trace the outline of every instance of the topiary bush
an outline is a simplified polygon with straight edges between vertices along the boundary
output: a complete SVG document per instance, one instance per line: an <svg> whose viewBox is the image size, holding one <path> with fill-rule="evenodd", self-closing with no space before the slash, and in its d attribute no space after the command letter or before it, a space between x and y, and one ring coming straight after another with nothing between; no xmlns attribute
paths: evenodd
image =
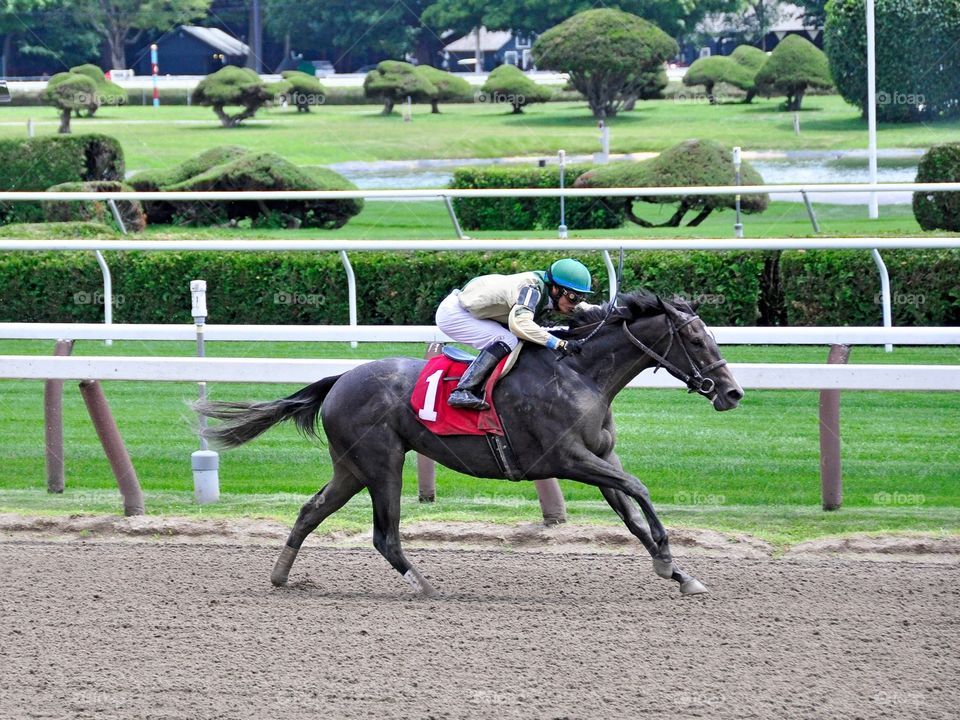
<svg viewBox="0 0 960 720"><path fill-rule="evenodd" d="M114 226L116 222L109 205L102 201L66 201L44 203L44 214L46 222L92 222ZM58 184L48 188L47 192L129 192L135 189L124 183L116 181L91 181L89 182L75 182ZM146 226L146 216L140 201L120 200L116 204L126 232L141 232Z"/></svg>
<svg viewBox="0 0 960 720"><path fill-rule="evenodd" d="M571 83L586 98L595 117L601 119L615 115L620 110L648 94L659 84L663 63L678 53L678 44L656 26L635 15L614 9L596 9L579 13L541 34L533 46L533 55L538 68L568 73Z"/></svg>
<svg viewBox="0 0 960 720"><path fill-rule="evenodd" d="M508 197L504 198L454 198L453 203L459 219L465 228L471 230L527 230L556 228L559 224L559 198ZM497 188L559 188L559 167L491 167L459 168L455 171L449 187L468 189ZM605 228L620 227L623 223L622 210L610 204L590 198L567 198L565 205L566 225L572 229ZM588 170L589 166L567 166L565 171L567 184L579 175Z"/></svg>
<svg viewBox="0 0 960 720"><path fill-rule="evenodd" d="M928 193L914 192L912 202L914 215L921 228L928 231L935 230L944 230L960 232L960 192L940 192ZM960 182L960 143L948 143L931 147L920 160L916 179L916 183Z"/></svg>
<svg viewBox="0 0 960 720"><path fill-rule="evenodd" d="M729 58L741 68L743 72L737 72L725 78L725 82L746 92L745 103L751 103L756 94L756 88L755 77L766 62L768 57L764 51L750 45L742 44L737 46Z"/></svg>
<svg viewBox="0 0 960 720"><path fill-rule="evenodd" d="M123 179L125 172L123 151L118 141L105 135L92 134L76 136L57 136L0 140L0 191L44 191L51 186L66 182L75 182ZM38 222L44 220L42 203L0 203L0 223L23 222Z"/></svg>
<svg viewBox="0 0 960 720"><path fill-rule="evenodd" d="M717 104L717 99L714 91L717 84L726 83L744 89L754 86L753 74L744 66L738 63L728 56L712 56L699 59L692 64L683 78L684 85L691 86L703 85L710 104Z"/></svg>
<svg viewBox="0 0 960 720"><path fill-rule="evenodd" d="M299 112L310 112L310 107L319 106L325 103L327 92L324 87L316 78L303 72L290 70L281 73L288 86L283 93L290 103L294 104Z"/></svg>
<svg viewBox="0 0 960 720"><path fill-rule="evenodd" d="M875 0L877 119L886 122L917 122L931 119L960 117L960 3L953 0ZM824 43L833 79L840 94L847 102L859 107L866 117L867 91L865 0L832 0L828 3L824 35Z"/></svg>
<svg viewBox="0 0 960 720"><path fill-rule="evenodd" d="M317 169L308 174L280 156L265 152L251 152L207 170L182 181L159 189L169 191L340 190L356 189L355 185L342 176L328 169ZM176 203L177 209L175 220L195 224L214 224L249 220L257 226L306 227L329 229L341 227L362 210L363 201L358 199L339 200L288 200Z"/></svg>
<svg viewBox="0 0 960 720"><path fill-rule="evenodd" d="M272 99L272 95L257 73L248 68L242 68L228 65L208 76L198 84L193 93L192 99L195 104L212 107L224 128L235 128L244 120L254 117L257 111ZM226 107L242 107L242 111L231 114L227 112Z"/></svg>
<svg viewBox="0 0 960 720"><path fill-rule="evenodd" d="M51 77L43 94L44 101L57 109L60 115L60 125L58 130L59 134L71 134L70 122L72 114L85 110L90 114L96 110L97 96L97 87L94 81L84 75L72 73L59 73Z"/></svg>
<svg viewBox="0 0 960 720"><path fill-rule="evenodd" d="M415 71L435 87L437 91L435 95L430 98L432 113L439 113L439 102L449 103L470 102L473 98L471 87L467 81L452 73L441 70L428 65L417 65Z"/></svg>
<svg viewBox="0 0 960 720"><path fill-rule="evenodd" d="M89 117L93 117L98 108L105 105L110 106L126 105L128 98L127 90L107 79L101 68L93 64L84 64L70 68L70 73L83 75L91 79L96 85L97 102L89 108L87 113Z"/></svg>
<svg viewBox="0 0 960 720"><path fill-rule="evenodd" d="M517 114L522 113L524 107L529 104L548 101L552 93L550 89L539 85L530 79L518 68L512 65L502 65L491 72L481 89L482 96L478 98L493 103L506 103L512 106L512 113Z"/></svg>
<svg viewBox="0 0 960 720"><path fill-rule="evenodd" d="M800 111L804 94L808 88L823 89L832 87L829 64L826 55L809 41L797 35L789 35L778 44L763 66L754 78L757 91L765 96L786 94L784 109L788 111Z"/></svg>
<svg viewBox="0 0 960 720"><path fill-rule="evenodd" d="M365 96L380 99L384 104L382 114L387 115L391 114L396 103L403 103L409 96L413 102L431 101L437 95L438 89L422 74L417 72L416 67L409 63L397 61L387 60L379 63L376 68L366 75L363 85Z"/></svg>
<svg viewBox="0 0 960 720"><path fill-rule="evenodd" d="M620 162L594 168L578 177L573 186L579 188L614 187L653 187L730 185L734 182L735 172L730 151L713 141L693 139L676 145L654 158L638 162ZM735 207L735 197L727 195L708 195L704 196L641 196L630 198L606 198L603 202L612 207L619 207L630 220L643 227L678 227L688 212L697 211L697 215L687 225L696 227L715 210ZM656 225L634 214L633 205L636 201L658 204L679 204L676 210L668 221ZM746 213L761 213L768 207L769 197L765 194L741 195L741 210ZM741 168L741 177L743 185L763 185L763 177L745 160Z"/></svg>

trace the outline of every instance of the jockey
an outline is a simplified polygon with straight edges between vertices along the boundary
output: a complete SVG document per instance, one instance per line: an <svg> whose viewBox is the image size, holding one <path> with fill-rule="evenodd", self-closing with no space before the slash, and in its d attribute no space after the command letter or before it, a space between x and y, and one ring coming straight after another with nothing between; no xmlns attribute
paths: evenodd
<svg viewBox="0 0 960 720"><path fill-rule="evenodd" d="M579 341L568 341L552 335L538 323L545 313L552 310L569 316L591 291L591 272L580 262L569 257L554 262L547 271L536 271L507 275L490 274L474 278L462 289L455 290L440 304L436 313L436 323L440 330L457 341L481 350L479 355L466 370L447 402L451 407L484 410L490 408L483 398L483 386L496 365L512 351L520 339L545 346L566 355L579 353L582 349Z"/></svg>

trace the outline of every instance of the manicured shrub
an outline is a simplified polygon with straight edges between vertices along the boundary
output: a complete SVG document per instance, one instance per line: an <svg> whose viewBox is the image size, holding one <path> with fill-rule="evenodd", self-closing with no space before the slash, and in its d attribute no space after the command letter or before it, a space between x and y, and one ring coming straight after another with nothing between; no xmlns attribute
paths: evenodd
<svg viewBox="0 0 960 720"><path fill-rule="evenodd" d="M193 102L198 105L211 106L224 128L233 128L246 119L253 117L260 108L271 100L272 96L265 84L253 70L228 65L208 76L198 84L193 93ZM243 108L240 112L231 114L225 109L229 106Z"/></svg>
<svg viewBox="0 0 960 720"><path fill-rule="evenodd" d="M71 134L70 121L73 112L79 113L82 109L91 114L96 109L97 97L97 87L94 81L84 75L72 73L60 73L51 77L44 92L44 98L46 103L56 108L60 115L60 125L58 130L59 134Z"/></svg>
<svg viewBox="0 0 960 720"><path fill-rule="evenodd" d="M285 71L281 74L288 86L283 92L289 102L296 106L298 112L310 112L310 107L324 104L327 93L326 89L315 77L299 71Z"/></svg>
<svg viewBox="0 0 960 720"><path fill-rule="evenodd" d="M237 158L216 166L178 183L160 189L172 191L335 190L357 189L355 185L331 170L319 169L309 174L283 158L272 153L247 153ZM362 200L289 200L177 203L180 221L201 224L211 224L249 220L257 225L287 227L310 227L332 229L343 226L363 208Z"/></svg>
<svg viewBox="0 0 960 720"><path fill-rule="evenodd" d="M766 62L768 56L764 51L750 45L742 44L737 46L730 57L743 71L733 73L725 78L725 82L746 92L745 103L751 103L756 94L756 88L755 79L756 75Z"/></svg>
<svg viewBox="0 0 960 720"><path fill-rule="evenodd" d="M395 103L403 103L409 96L413 102L431 101L437 94L437 88L410 63L388 60L379 63L376 68L366 75L363 86L365 95L369 97L380 98L384 105L382 114L387 115L392 114Z"/></svg>
<svg viewBox="0 0 960 720"><path fill-rule="evenodd" d="M112 211L106 202L99 201L44 202L44 215L47 222L84 222L88 221L114 226L115 221ZM48 188L47 192L126 192L133 191L133 187L117 181L65 182ZM140 201L121 200L116 203L124 228L128 232L141 232L146 226L146 216Z"/></svg>
<svg viewBox="0 0 960 720"><path fill-rule="evenodd" d="M16 223L3 226L3 233L5 237L22 239L36 239L40 240L59 239L114 239L119 235L119 231L114 227L102 223L92 222L44 222L42 223Z"/></svg>
<svg viewBox="0 0 960 720"><path fill-rule="evenodd" d="M75 136L57 136L0 140L0 191L42 191L59 183L123 179L125 171L123 152L118 140L104 135L92 134ZM41 203L0 203L0 223L43 221L43 209Z"/></svg>
<svg viewBox="0 0 960 720"><path fill-rule="evenodd" d="M595 117L599 119L614 115L626 105L631 104L655 87L664 62L678 52L678 44L656 26L635 15L614 9L596 9L579 13L540 35L532 49L538 68L568 73L571 83L586 98Z"/></svg>
<svg viewBox="0 0 960 720"><path fill-rule="evenodd" d="M468 230L526 230L556 228L559 224L559 198L503 198L455 198L453 202L461 223ZM559 188L559 167L493 167L460 168L456 170L451 183L452 188L474 189L489 188ZM571 229L606 228L620 227L623 222L622 210L592 198L567 198L565 205L566 224ZM587 166L567 166L565 175L568 186L578 175L588 170Z"/></svg>
<svg viewBox="0 0 960 720"><path fill-rule="evenodd" d="M960 192L944 192L924 193L916 192L913 196L913 207L914 215L923 230L944 230L960 232ZM948 143L931 147L920 160L916 179L917 183L960 182L960 143Z"/></svg>
<svg viewBox="0 0 960 720"><path fill-rule="evenodd" d="M92 107L88 108L88 116L92 117L98 108L104 105L111 106L125 105L128 100L127 90L107 79L101 68L93 64L84 64L70 68L70 73L83 75L91 79L96 85L97 102Z"/></svg>
<svg viewBox="0 0 960 720"><path fill-rule="evenodd" d="M877 119L888 122L917 122L931 119L960 117L960 4L954 0L875 0ZM824 35L824 43L834 81L839 92L846 101L858 107L866 116L867 90L865 0L833 0L828 4Z"/></svg>
<svg viewBox="0 0 960 720"><path fill-rule="evenodd" d="M755 73L737 62L730 56L712 56L699 59L692 64L683 78L683 83L688 86L703 85L710 104L716 104L715 86L721 83L726 83L745 90L753 88Z"/></svg>
<svg viewBox="0 0 960 720"><path fill-rule="evenodd" d="M428 65L417 65L416 72L436 88L436 94L430 98L432 113L439 113L439 102L447 103L470 102L473 98L471 87L467 81L455 74L438 69Z"/></svg>
<svg viewBox="0 0 960 720"><path fill-rule="evenodd" d="M645 161L613 163L595 168L578 177L573 186L578 188L611 187L655 187L731 185L736 178L730 150L708 140L688 140L665 151L658 156ZM728 195L709 195L705 196L642 196L631 198L608 198L603 201L611 207L619 207L631 221L645 227L657 226L634 214L633 203L637 201L659 204L679 204L671 218L658 226L678 227L688 212L697 210L698 214L687 225L698 226L712 211L735 207L735 197ZM765 211L770 201L766 194L741 196L741 210L746 213L759 213ZM763 185L762 176L747 162L742 162L741 177L743 185Z"/></svg>
<svg viewBox="0 0 960 720"><path fill-rule="evenodd" d="M829 66L826 55L809 41L797 35L789 35L780 42L755 77L757 91L765 96L786 94L784 109L790 111L800 111L804 94L808 88L823 89L833 86Z"/></svg>
<svg viewBox="0 0 960 720"><path fill-rule="evenodd" d="M531 80L518 68L512 65L502 65L491 72L481 89L482 97L486 102L495 103L505 103L510 105L514 114L522 113L523 107L529 104L540 102L546 102L552 94L549 89L539 85Z"/></svg>

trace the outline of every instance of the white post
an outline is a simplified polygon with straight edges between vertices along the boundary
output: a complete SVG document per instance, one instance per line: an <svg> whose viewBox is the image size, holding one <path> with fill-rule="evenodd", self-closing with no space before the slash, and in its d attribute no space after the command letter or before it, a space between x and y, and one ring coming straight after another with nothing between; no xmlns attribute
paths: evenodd
<svg viewBox="0 0 960 720"><path fill-rule="evenodd" d="M104 325L112 325L113 321L112 304L113 306L112 285L112 276L108 265L100 250L95 250L95 257L101 270L103 283ZM104 340L104 344L108 346L112 346L112 339L108 338Z"/></svg>
<svg viewBox="0 0 960 720"><path fill-rule="evenodd" d="M876 74L875 51L875 0L866 0L867 69L867 92L869 167L869 181L872 185L877 183L877 143L876 110ZM874 192L869 195L869 219L875 219L879 218L878 195Z"/></svg>
<svg viewBox="0 0 960 720"><path fill-rule="evenodd" d="M35 131L34 124L32 118L28 118L27 124L27 128L28 138L33 138L35 135Z"/></svg>
<svg viewBox="0 0 960 720"><path fill-rule="evenodd" d="M738 192L735 196L735 204L736 218L734 228L736 238L743 238L743 225L741 221L741 196ZM742 160L740 147L733 147L733 161L735 172L735 185L741 186L741 170Z"/></svg>
<svg viewBox="0 0 960 720"><path fill-rule="evenodd" d="M410 96L407 96L406 101L403 105L403 122L411 122L412 118L412 101Z"/></svg>
<svg viewBox="0 0 960 720"><path fill-rule="evenodd" d="M599 120L598 125L600 130L601 152L599 162L604 163L609 162L609 155L610 143L609 128L603 120Z"/></svg>
<svg viewBox="0 0 960 720"><path fill-rule="evenodd" d="M565 223L565 198L562 194L560 197L560 224L558 227L559 239L567 239L568 235L568 229ZM565 150L558 150L559 170L559 186L561 190L564 189L565 175Z"/></svg>
<svg viewBox="0 0 960 720"><path fill-rule="evenodd" d="M207 504L219 501L219 479L218 475L219 457L218 452L209 450L207 442L202 433L206 428L206 417L201 415L199 419L200 435L200 450L194 452L191 456L194 483L195 499L198 504ZM190 283L192 306L192 315L195 321L197 336L197 357L205 357L204 336L205 319L207 315L206 296L206 282L202 280L195 280ZM206 400L206 382L199 382L199 400Z"/></svg>

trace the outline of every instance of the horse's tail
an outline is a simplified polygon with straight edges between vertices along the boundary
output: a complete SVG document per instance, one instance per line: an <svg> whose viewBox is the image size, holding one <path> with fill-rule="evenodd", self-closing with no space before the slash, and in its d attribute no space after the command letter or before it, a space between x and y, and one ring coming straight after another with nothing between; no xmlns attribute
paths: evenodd
<svg viewBox="0 0 960 720"><path fill-rule="evenodd" d="M239 446L257 437L276 424L292 418L300 431L305 435L318 436L317 427L318 410L340 375L325 378L308 386L285 398L268 402L251 403L220 401L198 401L192 406L200 415L225 421L215 427L204 429L203 436L219 446L227 449Z"/></svg>

